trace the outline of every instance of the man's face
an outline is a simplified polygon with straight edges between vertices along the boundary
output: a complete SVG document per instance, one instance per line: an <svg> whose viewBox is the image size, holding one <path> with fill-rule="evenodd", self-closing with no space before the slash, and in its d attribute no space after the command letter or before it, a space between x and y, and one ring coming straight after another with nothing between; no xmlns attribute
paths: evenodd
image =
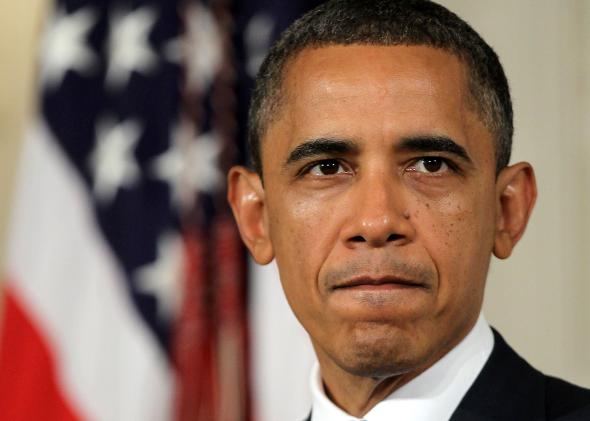
<svg viewBox="0 0 590 421"><path fill-rule="evenodd" d="M265 201L268 230L284 289L292 309L310 335L323 370L338 367L358 376L382 377L418 370L439 359L470 330L480 311L496 223L495 159L492 136L475 112L468 92L467 69L455 56L441 50L420 46L332 46L305 50L288 65L284 81L284 103L277 120L272 123L261 143Z"/></svg>

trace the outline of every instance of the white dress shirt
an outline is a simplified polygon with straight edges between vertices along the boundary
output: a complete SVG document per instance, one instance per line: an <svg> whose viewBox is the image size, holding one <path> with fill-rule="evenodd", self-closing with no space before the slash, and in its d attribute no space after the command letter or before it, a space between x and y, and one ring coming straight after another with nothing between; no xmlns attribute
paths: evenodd
<svg viewBox="0 0 590 421"><path fill-rule="evenodd" d="M362 418L356 418L346 413L329 400L325 393L318 363L313 367L311 379L312 399L312 421L388 421L395 420L428 421L444 421L450 418L484 366L493 349L494 339L492 330L481 313L477 322L468 335L454 348L431 367L381 401Z"/></svg>

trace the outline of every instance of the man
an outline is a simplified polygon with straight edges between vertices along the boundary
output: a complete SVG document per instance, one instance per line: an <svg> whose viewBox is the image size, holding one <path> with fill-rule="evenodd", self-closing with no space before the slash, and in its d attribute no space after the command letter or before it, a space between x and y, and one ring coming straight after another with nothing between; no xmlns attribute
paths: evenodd
<svg viewBox="0 0 590 421"><path fill-rule="evenodd" d="M424 0L330 0L293 24L273 47L259 73L250 113L250 142L254 171L241 167L233 168L228 176L230 201L243 239L257 263L268 264L275 257L289 305L310 336L319 362L312 381L314 401L310 420L501 420L590 419L590 391L542 375L514 353L481 315L484 288L491 254L506 259L523 233L536 198L535 176L529 163L509 164L513 128L511 102L507 81L495 52L464 22L440 5Z"/></svg>

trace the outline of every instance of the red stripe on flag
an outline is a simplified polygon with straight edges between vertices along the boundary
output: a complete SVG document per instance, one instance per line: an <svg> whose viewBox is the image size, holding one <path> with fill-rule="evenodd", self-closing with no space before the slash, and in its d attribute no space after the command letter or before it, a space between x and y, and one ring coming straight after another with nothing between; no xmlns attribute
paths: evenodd
<svg viewBox="0 0 590 421"><path fill-rule="evenodd" d="M240 239L238 230L231 215L226 214L218 217L214 225L215 251L216 282L217 286L216 294L218 333L218 341L220 397L220 421L251 421L251 414L248 377L248 366L249 362L247 324L248 319L245 275L247 270L244 250Z"/></svg>
<svg viewBox="0 0 590 421"><path fill-rule="evenodd" d="M207 246L209 242L195 231L194 236L185 235L185 257L187 264L185 275L184 291L180 317L175 328L175 336L173 346L173 354L177 370L176 421L218 421L218 409L216 405L219 399L218 395L219 391L215 344L216 330L210 316L208 306L209 298Z"/></svg>
<svg viewBox="0 0 590 421"><path fill-rule="evenodd" d="M4 297L4 318L0 340L0 416L1 420L22 421L38 420L51 421L75 421L81 419L70 406L64 398L56 380L55 362L41 335L28 316L24 307L9 287L6 287Z"/></svg>

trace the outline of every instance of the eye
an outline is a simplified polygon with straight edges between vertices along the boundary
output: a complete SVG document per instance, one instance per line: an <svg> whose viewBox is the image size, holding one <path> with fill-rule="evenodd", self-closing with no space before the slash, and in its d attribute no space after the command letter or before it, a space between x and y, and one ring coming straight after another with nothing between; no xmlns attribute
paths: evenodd
<svg viewBox="0 0 590 421"><path fill-rule="evenodd" d="M328 159L317 162L313 165L309 166L306 172L314 176L329 176L344 173L351 172L345 168L340 161L333 159Z"/></svg>
<svg viewBox="0 0 590 421"><path fill-rule="evenodd" d="M449 166L444 158L436 157L424 157L415 161L412 165L408 170L418 172L420 173L433 174L443 173L449 170Z"/></svg>

